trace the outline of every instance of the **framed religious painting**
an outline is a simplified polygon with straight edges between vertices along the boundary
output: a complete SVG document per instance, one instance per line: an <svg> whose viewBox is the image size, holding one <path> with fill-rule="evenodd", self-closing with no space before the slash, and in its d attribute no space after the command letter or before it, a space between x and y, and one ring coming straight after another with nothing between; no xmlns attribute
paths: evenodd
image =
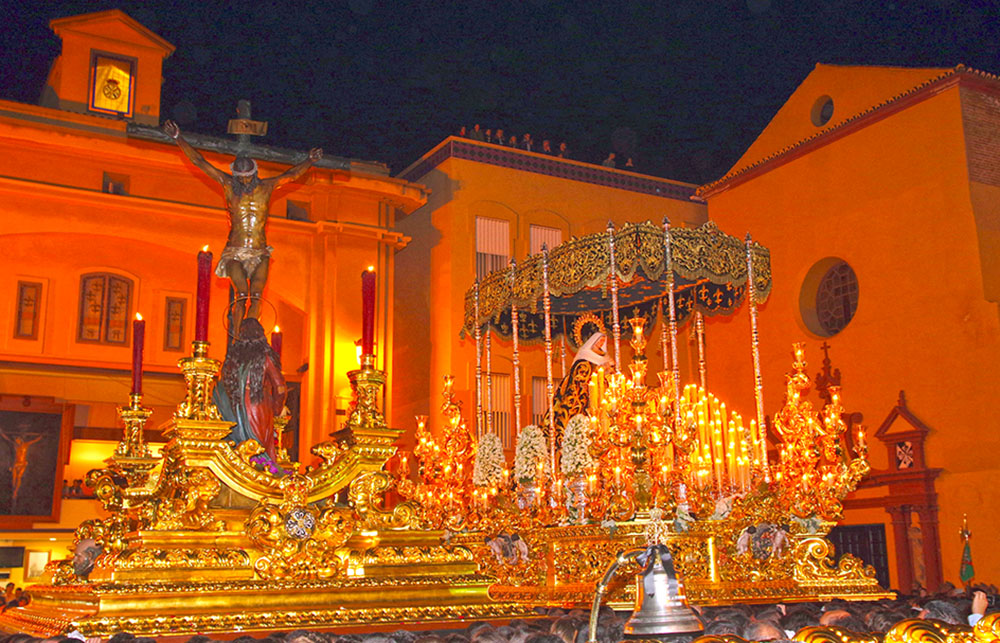
<svg viewBox="0 0 1000 643"><path fill-rule="evenodd" d="M73 405L57 404L52 398L0 395L0 527L30 526L34 521L58 521L62 492L62 481L73 429Z"/></svg>
<svg viewBox="0 0 1000 643"><path fill-rule="evenodd" d="M25 555L23 571L25 582L31 582L41 580L46 566L50 560L51 555L51 551L47 550L26 550Z"/></svg>

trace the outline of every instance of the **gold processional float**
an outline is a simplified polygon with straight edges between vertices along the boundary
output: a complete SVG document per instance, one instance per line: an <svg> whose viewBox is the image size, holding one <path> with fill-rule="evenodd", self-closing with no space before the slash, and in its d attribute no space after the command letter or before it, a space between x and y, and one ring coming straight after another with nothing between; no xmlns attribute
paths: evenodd
<svg viewBox="0 0 1000 643"><path fill-rule="evenodd" d="M796 345L783 408L774 417L777 457L768 456L757 350L756 307L771 290L769 251L759 245L723 234L711 223L696 229L662 227L646 222L572 240L478 281L467 295L465 332L474 336L477 351L476 428L469 427L447 377L443 397L444 430L433 436L419 417L414 452L393 459L402 430L387 427L378 405L385 379L369 350L350 376L354 397L344 428L310 449L318 464L304 467L279 450L280 468L275 473L254 463L264 448L253 439L235 444L211 397L221 363L210 356L204 332L180 364L188 392L163 433L168 440L159 457L152 457L142 435L149 413L137 392L120 411L125 431L113 457L86 478L104 509L104 518L86 521L76 529L74 559L50 562L43 582L30 588L32 602L0 616L2 628L47 636L75 629L89 636L124 631L152 635L440 623L533 616L537 606L589 607L595 596L632 608L638 586L607 570L611 563L646 583L653 624L632 623L633 634L653 632L677 615L659 613L665 602L709 604L892 596L876 585L874 570L848 554L836 561L826 534L841 515L841 501L868 471L863 430L847 454L839 392L831 387L830 403L817 412L805 398L810 386L801 345ZM679 382L677 326L693 318L702 345L703 313L730 313L745 300L750 311L757 408L749 423L701 386ZM549 409L545 426L518 427L513 469L508 469L488 404L490 340L492 334L511 337L514 349L514 422L520 422L519 340L544 342ZM560 393L585 390L587 402L559 428L553 418L573 407L573 394L557 402L553 372L553 331L580 344L590 327L611 329L608 365L590 369L582 381L574 370L559 385ZM659 314L663 354L672 360L650 385L645 337ZM622 330L633 351L627 372L623 369Z"/></svg>

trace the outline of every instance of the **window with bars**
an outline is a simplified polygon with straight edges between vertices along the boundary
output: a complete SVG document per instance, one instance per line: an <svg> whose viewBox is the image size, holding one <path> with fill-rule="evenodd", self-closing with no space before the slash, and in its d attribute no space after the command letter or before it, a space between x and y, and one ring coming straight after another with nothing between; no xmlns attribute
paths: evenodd
<svg viewBox="0 0 1000 643"><path fill-rule="evenodd" d="M529 254L537 254L542 252L542 246L545 245L550 251L562 243L562 229L538 225L529 225Z"/></svg>
<svg viewBox="0 0 1000 643"><path fill-rule="evenodd" d="M493 432L500 436L502 445L506 449L513 448L512 421L511 407L512 403L512 384L511 375L504 373L490 373L490 380L491 387L490 394L490 416ZM484 432L486 427L481 427Z"/></svg>
<svg viewBox="0 0 1000 643"><path fill-rule="evenodd" d="M532 423L541 427L545 415L548 410L547 386L547 379L544 377L531 377L531 384Z"/></svg>
<svg viewBox="0 0 1000 643"><path fill-rule="evenodd" d="M827 336L835 335L845 328L856 312L858 303L858 280L851 266L842 260L830 268L820 281L816 296L816 313L820 324Z"/></svg>
<svg viewBox="0 0 1000 643"><path fill-rule="evenodd" d="M129 341L129 321L133 283L130 279L110 273L92 273L81 276L78 333L77 338L79 342L119 345L127 345Z"/></svg>
<svg viewBox="0 0 1000 643"><path fill-rule="evenodd" d="M478 278L482 279L487 275L494 271L506 268L510 258L510 238L509 221L485 217L476 217L476 269Z"/></svg>

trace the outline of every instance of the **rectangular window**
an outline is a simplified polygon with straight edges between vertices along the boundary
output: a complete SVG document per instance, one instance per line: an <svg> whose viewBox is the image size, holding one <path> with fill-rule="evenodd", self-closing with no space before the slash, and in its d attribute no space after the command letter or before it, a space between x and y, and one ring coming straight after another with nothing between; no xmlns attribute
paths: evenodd
<svg viewBox="0 0 1000 643"><path fill-rule="evenodd" d="M286 203L286 217L289 219L299 221L310 221L310 202L288 200Z"/></svg>
<svg viewBox="0 0 1000 643"><path fill-rule="evenodd" d="M131 291L131 281L111 275L109 279L106 321L104 338L106 343L126 345L128 341L128 330L130 318L129 310Z"/></svg>
<svg viewBox="0 0 1000 643"><path fill-rule="evenodd" d="M499 435L505 449L513 448L512 424L511 419L512 396L511 389L511 375L504 373L491 373L491 407L492 430Z"/></svg>
<svg viewBox="0 0 1000 643"><path fill-rule="evenodd" d="M480 280L490 273L507 267L510 257L510 239L509 222L505 220L482 217L476 217L476 266L477 276Z"/></svg>
<svg viewBox="0 0 1000 643"><path fill-rule="evenodd" d="M548 380L544 377L531 377L532 423L542 427L544 417L548 410L548 402L546 386Z"/></svg>
<svg viewBox="0 0 1000 643"><path fill-rule="evenodd" d="M182 351L184 346L184 336L187 300L179 297L167 297L165 305L165 316L164 339L163 347L165 351Z"/></svg>
<svg viewBox="0 0 1000 643"><path fill-rule="evenodd" d="M131 280L116 275L105 273L85 274L81 279L79 310L78 341L119 345L127 345L129 340L129 319L132 284Z"/></svg>
<svg viewBox="0 0 1000 643"><path fill-rule="evenodd" d="M34 340L38 338L40 310L41 306L42 284L38 282L17 281L17 305L14 329L14 338Z"/></svg>
<svg viewBox="0 0 1000 643"><path fill-rule="evenodd" d="M103 192L111 194L125 195L129 194L129 175L105 172L103 173L102 188Z"/></svg>
<svg viewBox="0 0 1000 643"><path fill-rule="evenodd" d="M550 251L562 243L562 229L536 225L529 225L529 254L537 254L542 252L542 246L545 245Z"/></svg>
<svg viewBox="0 0 1000 643"><path fill-rule="evenodd" d="M134 97L134 76L135 64L134 60L92 51L91 58L91 71L90 106L91 111L131 117Z"/></svg>

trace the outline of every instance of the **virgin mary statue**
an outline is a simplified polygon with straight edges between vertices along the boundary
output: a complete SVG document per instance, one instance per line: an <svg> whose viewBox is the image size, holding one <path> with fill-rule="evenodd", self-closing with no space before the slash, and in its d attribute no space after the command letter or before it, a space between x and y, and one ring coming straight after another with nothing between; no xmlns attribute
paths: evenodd
<svg viewBox="0 0 1000 643"><path fill-rule="evenodd" d="M610 363L610 358L607 354L606 337L603 332L596 332L579 348L567 373L560 382L554 394L554 401L552 410L554 421L551 425L556 429L556 444L560 446L563 431L569 419L578 414L586 412L589 406L589 385L592 375L597 369ZM543 430L547 432L550 425L547 413L543 423Z"/></svg>

